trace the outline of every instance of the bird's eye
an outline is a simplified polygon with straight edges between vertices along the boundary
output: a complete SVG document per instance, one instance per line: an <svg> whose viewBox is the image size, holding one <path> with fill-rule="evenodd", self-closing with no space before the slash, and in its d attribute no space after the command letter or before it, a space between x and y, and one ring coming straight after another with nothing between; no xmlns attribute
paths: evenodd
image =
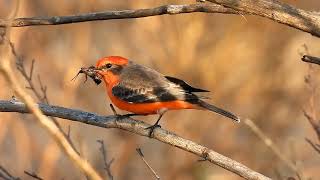
<svg viewBox="0 0 320 180"><path fill-rule="evenodd" d="M112 64L110 63L108 63L104 66L108 69L112 67Z"/></svg>

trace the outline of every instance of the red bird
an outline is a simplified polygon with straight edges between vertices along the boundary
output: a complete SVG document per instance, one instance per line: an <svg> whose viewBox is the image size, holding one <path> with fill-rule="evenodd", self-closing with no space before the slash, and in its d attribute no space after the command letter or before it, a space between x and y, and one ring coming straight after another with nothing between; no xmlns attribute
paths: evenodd
<svg viewBox="0 0 320 180"><path fill-rule="evenodd" d="M149 135L151 136L153 131L156 127L160 127L159 122L164 113L169 110L190 109L199 109L212 111L229 118L236 122L240 122L240 118L229 112L210 104L206 103L201 96L196 95L197 92L209 92L209 91L193 87L189 85L184 81L170 76L165 76L158 72L150 68L135 63L125 58L118 56L109 56L98 60L95 71L99 74L105 83L107 92L108 95L114 105L121 109L134 113L129 115L139 115L160 114L156 122L153 126L147 127L151 130Z"/></svg>

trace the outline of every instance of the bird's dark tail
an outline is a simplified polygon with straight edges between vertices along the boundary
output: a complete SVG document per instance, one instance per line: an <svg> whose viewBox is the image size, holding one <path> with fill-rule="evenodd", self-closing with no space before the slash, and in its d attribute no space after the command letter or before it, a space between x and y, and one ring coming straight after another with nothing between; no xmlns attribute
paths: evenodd
<svg viewBox="0 0 320 180"><path fill-rule="evenodd" d="M240 118L230 112L227 111L213 105L207 103L201 100L199 100L198 103L199 106L206 109L217 113L221 115L229 118L233 120L238 123L240 122Z"/></svg>

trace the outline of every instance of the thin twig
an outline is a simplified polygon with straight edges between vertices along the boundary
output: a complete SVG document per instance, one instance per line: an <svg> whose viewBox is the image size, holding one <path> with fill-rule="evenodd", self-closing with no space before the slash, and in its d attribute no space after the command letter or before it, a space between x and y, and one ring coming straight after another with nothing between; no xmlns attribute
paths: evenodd
<svg viewBox="0 0 320 180"><path fill-rule="evenodd" d="M147 161L145 160L144 155L141 149L142 148L137 148L136 150L138 154L149 169L153 174L154 175L156 179L160 180L160 178L157 174L155 170L151 167Z"/></svg>
<svg viewBox="0 0 320 180"><path fill-rule="evenodd" d="M112 158L108 163L107 160L107 155L105 147L104 142L103 140L97 140L98 143L100 143L100 148L99 148L101 153L103 157L104 166L105 166L104 168L107 173L108 176L110 180L113 180L113 176L111 170L111 166L114 161L114 158Z"/></svg>
<svg viewBox="0 0 320 180"><path fill-rule="evenodd" d="M303 110L304 116L306 117L309 122L316 133L316 136L317 134L319 141L320 139L320 123L316 120L314 116L313 116L308 112L304 109Z"/></svg>
<svg viewBox="0 0 320 180"><path fill-rule="evenodd" d="M32 61L29 74L30 76L30 81L32 79L34 66L35 60L36 59L32 59Z"/></svg>
<svg viewBox="0 0 320 180"><path fill-rule="evenodd" d="M27 88L31 90L35 95L37 98L38 99L42 102L41 99L41 94L37 91L33 82L32 79L34 67L34 62L33 60L31 65L30 72L29 74L28 74L24 64L23 62L23 58L22 57L18 55L16 51L13 43L11 41L9 44L12 50L13 55L16 57L16 66L18 70L23 77L27 82L28 84Z"/></svg>
<svg viewBox="0 0 320 180"><path fill-rule="evenodd" d="M40 177L35 173L33 171L32 173L27 171L24 171L25 174L33 178L33 179L42 180L44 179Z"/></svg>
<svg viewBox="0 0 320 180"><path fill-rule="evenodd" d="M320 155L320 145L316 144L309 139L307 138L304 139L314 148L315 152L316 150Z"/></svg>
<svg viewBox="0 0 320 180"><path fill-rule="evenodd" d="M3 178L5 180L20 180L20 178L16 177L15 177L8 172L4 167L0 165L0 178Z"/></svg>
<svg viewBox="0 0 320 180"><path fill-rule="evenodd" d="M40 75L36 76L38 77L38 81L40 86L40 89L43 95L41 99L42 101L47 103L48 105L49 103L49 101L47 95L47 86L44 86L41 80Z"/></svg>
<svg viewBox="0 0 320 180"><path fill-rule="evenodd" d="M298 174L298 169L295 164L292 163L280 150L268 136L256 125L253 121L249 119L245 119L244 124L248 126L252 131L253 132L262 140L267 147L269 147L280 160L294 172Z"/></svg>
<svg viewBox="0 0 320 180"><path fill-rule="evenodd" d="M320 143L320 120L317 119L316 108L315 106L317 85L313 78L312 77L312 67L310 64L308 73L305 77L305 83L307 87L310 91L310 95L307 108L308 108L308 111L305 107L303 110L304 115L311 125L315 132L318 138L318 139ZM310 140L311 139L305 138L306 142L317 152L320 153L320 145L318 145Z"/></svg>
<svg viewBox="0 0 320 180"><path fill-rule="evenodd" d="M71 139L71 126L69 124L68 129L66 134L69 139Z"/></svg>
<svg viewBox="0 0 320 180"><path fill-rule="evenodd" d="M152 138L175 147L179 148L183 150L194 154L200 157L205 158L210 162L219 166L242 177L246 179L254 179L265 180L269 178L251 169L236 161L222 155L208 148L198 144L190 140L185 139L177 135L162 128L154 129L154 135ZM51 106L46 104L38 104L38 106L43 113L47 116L59 117L67 120L74 121L91 125L104 128L116 128L128 131L138 135L149 137L149 129L145 129L151 125L141 121L137 120L127 117L120 118L116 115L105 116L101 116L93 113L86 112L79 110L70 109L62 107L55 106ZM0 112L9 112L30 113L30 112L24 103L16 101L13 102L9 101L0 101Z"/></svg>

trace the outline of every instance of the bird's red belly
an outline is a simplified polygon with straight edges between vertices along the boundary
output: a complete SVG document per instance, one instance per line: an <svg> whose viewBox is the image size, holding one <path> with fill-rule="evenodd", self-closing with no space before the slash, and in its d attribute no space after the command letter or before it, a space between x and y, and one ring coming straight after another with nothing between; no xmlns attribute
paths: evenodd
<svg viewBox="0 0 320 180"><path fill-rule="evenodd" d="M160 111L165 110L169 110L188 109L193 109L198 108L193 105L193 104L183 101L179 100L164 102L143 103L130 103L122 100L116 97L109 93L108 94L113 104L117 106L120 109L131 112L137 114L156 114Z"/></svg>

